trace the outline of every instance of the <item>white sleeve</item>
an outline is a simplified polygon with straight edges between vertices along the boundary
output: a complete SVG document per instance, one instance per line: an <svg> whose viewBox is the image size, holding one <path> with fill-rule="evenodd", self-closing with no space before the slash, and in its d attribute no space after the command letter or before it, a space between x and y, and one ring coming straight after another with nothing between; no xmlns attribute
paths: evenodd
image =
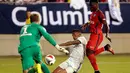
<svg viewBox="0 0 130 73"><path fill-rule="evenodd" d="M86 38L82 36L83 37L80 37L76 40L79 40L81 43L82 44L86 45L87 43L87 42Z"/></svg>

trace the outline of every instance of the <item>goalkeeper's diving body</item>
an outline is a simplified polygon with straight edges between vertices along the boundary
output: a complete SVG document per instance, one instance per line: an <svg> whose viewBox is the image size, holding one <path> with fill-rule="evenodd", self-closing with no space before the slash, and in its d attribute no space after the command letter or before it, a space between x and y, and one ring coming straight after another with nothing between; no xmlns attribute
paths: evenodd
<svg viewBox="0 0 130 73"><path fill-rule="evenodd" d="M19 36L20 43L18 47L18 52L20 53L21 57L23 72L24 73L35 73L36 69L38 73L42 73L43 70L43 72L46 73L50 73L50 72L46 65L43 63L42 58L40 47L39 42L42 35L48 42L54 46L55 46L56 49L62 52L68 53L68 51L58 45L54 39L52 37L46 30L46 29L39 24L39 16L37 14L33 14L30 16L31 24L23 26L20 32L20 38ZM34 64L34 60L39 66L40 67L42 67L38 69L33 68ZM41 69L42 69L42 71L40 71Z"/></svg>

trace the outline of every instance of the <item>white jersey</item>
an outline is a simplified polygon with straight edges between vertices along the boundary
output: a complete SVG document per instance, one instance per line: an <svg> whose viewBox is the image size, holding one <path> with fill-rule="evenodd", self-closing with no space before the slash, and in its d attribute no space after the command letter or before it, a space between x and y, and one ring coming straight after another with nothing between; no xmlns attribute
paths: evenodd
<svg viewBox="0 0 130 73"><path fill-rule="evenodd" d="M87 43L87 39L86 41L85 37L82 36L76 39L79 40L81 43L70 47L69 49L70 51L70 57L65 61L59 65L60 68L65 69L67 73L71 73L78 72L82 65L83 60L85 55L85 46Z"/></svg>
<svg viewBox="0 0 130 73"><path fill-rule="evenodd" d="M76 45L69 49L73 50L72 51L70 54L70 58L74 58L72 59L75 60L75 62L80 63L83 61L85 54L85 46L87 43L87 41L85 37L83 36L79 37L76 39L78 40L82 43Z"/></svg>

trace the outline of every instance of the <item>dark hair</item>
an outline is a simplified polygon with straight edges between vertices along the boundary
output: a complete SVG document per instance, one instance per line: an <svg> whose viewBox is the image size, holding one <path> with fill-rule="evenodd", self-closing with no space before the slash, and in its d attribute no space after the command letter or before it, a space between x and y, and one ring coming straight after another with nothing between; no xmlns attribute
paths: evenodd
<svg viewBox="0 0 130 73"><path fill-rule="evenodd" d="M89 2L89 6L92 6L92 3L97 3L98 5L98 0L90 0Z"/></svg>
<svg viewBox="0 0 130 73"><path fill-rule="evenodd" d="M39 17L38 14L32 14L30 17L30 21L32 22L36 22L39 21Z"/></svg>
<svg viewBox="0 0 130 73"><path fill-rule="evenodd" d="M81 30L77 29L73 29L72 32L73 33L77 32L81 33Z"/></svg>

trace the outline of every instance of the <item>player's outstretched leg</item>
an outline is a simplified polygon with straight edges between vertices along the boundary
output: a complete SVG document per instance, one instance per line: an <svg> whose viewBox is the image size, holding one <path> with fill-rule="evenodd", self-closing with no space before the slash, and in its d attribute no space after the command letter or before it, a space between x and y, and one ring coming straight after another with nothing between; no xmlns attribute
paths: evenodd
<svg viewBox="0 0 130 73"><path fill-rule="evenodd" d="M104 47L100 47L102 48L99 48L94 51L95 56L105 51Z"/></svg>
<svg viewBox="0 0 130 73"><path fill-rule="evenodd" d="M106 44L104 47L106 51L107 51L113 54L114 56L114 51L111 47L110 44Z"/></svg>
<svg viewBox="0 0 130 73"><path fill-rule="evenodd" d="M106 44L105 46L95 50L94 54L97 55L103 52L103 51L107 51L113 54L114 56L114 52L110 45L111 44Z"/></svg>

